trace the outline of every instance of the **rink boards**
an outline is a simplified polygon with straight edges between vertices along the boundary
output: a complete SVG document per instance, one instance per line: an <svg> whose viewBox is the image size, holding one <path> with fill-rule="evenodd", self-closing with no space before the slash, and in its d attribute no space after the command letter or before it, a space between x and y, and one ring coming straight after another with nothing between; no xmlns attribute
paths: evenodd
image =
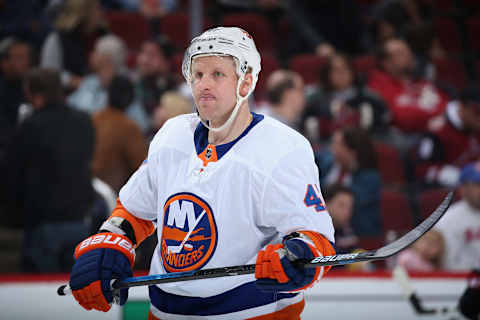
<svg viewBox="0 0 480 320"><path fill-rule="evenodd" d="M355 273L333 272L306 293L306 307L301 318L305 320L324 319L358 319L396 319L400 320L415 319L444 319L448 317L439 315L431 316L417 315L404 297L398 284L392 280L390 273L383 272L371 273ZM74 302L73 297L59 297L56 293L57 287L67 281L67 275L33 276L0 275L0 319L17 320L32 319L66 319L71 320L82 319L108 319L121 320L146 319L145 315L148 310L147 293L146 287L140 287L129 289L129 301L126 306L122 308L115 306L107 313L90 311L85 311ZM427 308L442 307L454 307L466 286L465 274L432 273L412 275L412 285Z"/></svg>

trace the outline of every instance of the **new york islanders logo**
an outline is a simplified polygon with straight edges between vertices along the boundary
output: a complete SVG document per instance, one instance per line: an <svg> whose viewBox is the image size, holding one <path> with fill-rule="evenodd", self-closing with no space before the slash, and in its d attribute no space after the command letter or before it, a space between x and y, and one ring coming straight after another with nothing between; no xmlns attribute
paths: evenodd
<svg viewBox="0 0 480 320"><path fill-rule="evenodd" d="M164 205L164 211L161 246L161 252L164 268L169 272L189 271L199 269L207 263L212 256L216 248L217 242L217 229L214 217L213 212L207 202L194 194L190 193L178 193L169 197Z"/></svg>

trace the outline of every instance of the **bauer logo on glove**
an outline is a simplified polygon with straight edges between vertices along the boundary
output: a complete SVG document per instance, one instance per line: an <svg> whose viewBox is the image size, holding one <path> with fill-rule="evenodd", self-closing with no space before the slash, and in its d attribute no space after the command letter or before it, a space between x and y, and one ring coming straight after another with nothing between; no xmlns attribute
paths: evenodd
<svg viewBox="0 0 480 320"><path fill-rule="evenodd" d="M126 250L135 257L135 249L131 242L124 237L119 235L113 234L98 234L88 238L81 242L76 251L75 256L77 257L78 253L83 252L81 253L91 250L100 246L103 247L110 246L113 248L117 246Z"/></svg>

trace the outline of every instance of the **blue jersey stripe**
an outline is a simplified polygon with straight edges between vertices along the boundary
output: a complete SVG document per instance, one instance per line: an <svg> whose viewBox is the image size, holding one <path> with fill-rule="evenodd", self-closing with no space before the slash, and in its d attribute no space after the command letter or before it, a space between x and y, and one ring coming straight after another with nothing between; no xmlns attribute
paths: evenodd
<svg viewBox="0 0 480 320"><path fill-rule="evenodd" d="M223 293L215 296L204 298L182 296L168 293L155 286L149 286L149 294L152 305L159 310L166 313L184 315L191 315L204 316L226 314L266 305L285 298L290 298L295 296L299 293L288 293L268 292L260 291L256 286L255 281L245 284Z"/></svg>

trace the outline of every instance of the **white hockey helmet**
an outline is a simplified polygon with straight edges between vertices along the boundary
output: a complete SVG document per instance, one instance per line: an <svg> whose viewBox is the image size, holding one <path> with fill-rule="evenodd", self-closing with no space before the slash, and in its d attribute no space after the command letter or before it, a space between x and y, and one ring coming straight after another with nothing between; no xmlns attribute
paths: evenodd
<svg viewBox="0 0 480 320"><path fill-rule="evenodd" d="M235 117L242 102L248 98L255 88L261 68L261 60L260 55L251 36L243 29L236 27L216 27L206 31L192 40L185 53L182 65L182 72L187 82L191 86L191 68L194 58L201 56L210 56L214 55L223 56L233 56L236 66L236 72L239 78L237 85L237 102L230 117L221 127L215 128L209 127L202 119L202 123L211 130L216 131L221 131L230 125ZM252 85L247 95L242 97L239 92L240 86L246 74L250 69L253 79Z"/></svg>

